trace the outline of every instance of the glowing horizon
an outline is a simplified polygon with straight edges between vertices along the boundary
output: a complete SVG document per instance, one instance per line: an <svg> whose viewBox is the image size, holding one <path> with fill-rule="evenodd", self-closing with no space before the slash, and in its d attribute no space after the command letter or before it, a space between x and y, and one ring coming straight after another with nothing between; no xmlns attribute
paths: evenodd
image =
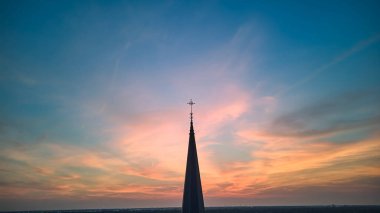
<svg viewBox="0 0 380 213"><path fill-rule="evenodd" d="M2 1L0 9L2 15L0 42L0 96L3 101L0 112L0 210L154 207L181 206L189 127L189 108L186 104L191 97L196 103L193 109L195 130L205 206L256 205L380 204L380 92L379 58L380 48L380 21L377 1L319 2L298 3L293 1L276 3L253 1L180 2L162 1L118 1L64 2Z"/></svg>

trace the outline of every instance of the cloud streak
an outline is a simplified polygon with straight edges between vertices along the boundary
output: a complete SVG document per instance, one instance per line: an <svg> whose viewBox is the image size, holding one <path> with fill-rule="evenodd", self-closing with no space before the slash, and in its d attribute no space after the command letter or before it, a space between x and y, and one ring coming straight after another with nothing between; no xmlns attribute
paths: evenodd
<svg viewBox="0 0 380 213"><path fill-rule="evenodd" d="M298 87L303 85L308 82L312 80L322 73L329 69L333 66L347 59L357 53L375 44L380 41L380 33L377 33L377 34L361 41L360 41L353 46L351 48L337 56L328 63L323 65L318 68L314 70L308 75L305 78L301 79L292 85L287 88L280 91L274 96L279 97Z"/></svg>

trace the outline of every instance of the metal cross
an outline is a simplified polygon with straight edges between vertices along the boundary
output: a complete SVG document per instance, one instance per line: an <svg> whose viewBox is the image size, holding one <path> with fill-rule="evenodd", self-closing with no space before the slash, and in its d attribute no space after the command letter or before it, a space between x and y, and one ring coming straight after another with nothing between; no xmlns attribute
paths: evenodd
<svg viewBox="0 0 380 213"><path fill-rule="evenodd" d="M191 107L191 114L192 112L192 105L194 105L196 103L192 101L192 99L190 99L190 101L186 104L189 104Z"/></svg>
<svg viewBox="0 0 380 213"><path fill-rule="evenodd" d="M192 110L192 106L196 103L192 101L192 99L190 99L190 101L186 104L189 104L191 107L191 111L190 116L191 114L191 121L192 119L192 114L193 116Z"/></svg>

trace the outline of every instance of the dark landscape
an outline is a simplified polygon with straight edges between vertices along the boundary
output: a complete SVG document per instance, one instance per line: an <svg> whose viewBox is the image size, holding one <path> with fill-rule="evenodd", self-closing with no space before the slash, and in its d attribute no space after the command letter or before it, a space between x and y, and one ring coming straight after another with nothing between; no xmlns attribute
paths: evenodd
<svg viewBox="0 0 380 213"><path fill-rule="evenodd" d="M244 207L206 207L206 212L211 213L246 213L250 212L257 213L323 213L365 213L380 212L380 206L376 205L334 205L330 205L328 206L266 206ZM71 210L55 210L33 211L12 211L8 212L17 213L59 213L128 213L132 212L145 213L151 213L155 212L166 213L180 213L182 208L135 208L133 209L93 209Z"/></svg>

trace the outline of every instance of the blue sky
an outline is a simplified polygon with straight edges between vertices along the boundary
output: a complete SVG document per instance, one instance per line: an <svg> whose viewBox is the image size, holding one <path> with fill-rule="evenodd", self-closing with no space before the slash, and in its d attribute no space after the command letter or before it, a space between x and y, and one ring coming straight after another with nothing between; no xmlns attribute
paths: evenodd
<svg viewBox="0 0 380 213"><path fill-rule="evenodd" d="M188 128L188 99L192 98L196 103L194 110L196 135L206 206L223 205L379 204L379 182L380 118L380 22L378 1L19 1L0 1L0 8L0 118L0 192L1 210L81 208L180 206L185 164ZM359 191L363 196L357 197Z"/></svg>

